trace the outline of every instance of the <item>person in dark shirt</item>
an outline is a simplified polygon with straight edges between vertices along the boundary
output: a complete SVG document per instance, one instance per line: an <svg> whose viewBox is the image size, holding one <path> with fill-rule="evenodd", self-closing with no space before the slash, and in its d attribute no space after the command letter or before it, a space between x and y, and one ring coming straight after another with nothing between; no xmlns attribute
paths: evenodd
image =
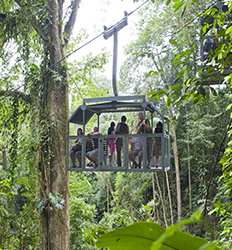
<svg viewBox="0 0 232 250"><path fill-rule="evenodd" d="M155 132L155 134L163 133L163 126L162 122L159 121L157 124L154 132Z"/></svg>
<svg viewBox="0 0 232 250"><path fill-rule="evenodd" d="M154 134L157 135L155 139L154 146L154 157L155 165L157 168L160 164L161 152L161 135L163 132L163 126L162 122L159 121L156 126L155 131L154 129Z"/></svg>
<svg viewBox="0 0 232 250"><path fill-rule="evenodd" d="M129 128L127 124L126 125L126 120L127 120L126 116L122 116L121 118L121 122L118 123L116 127L116 135L124 135L129 134ZM122 163L121 160L121 151L123 146L123 142L122 138L117 138L116 142L117 158L117 164L120 168Z"/></svg>

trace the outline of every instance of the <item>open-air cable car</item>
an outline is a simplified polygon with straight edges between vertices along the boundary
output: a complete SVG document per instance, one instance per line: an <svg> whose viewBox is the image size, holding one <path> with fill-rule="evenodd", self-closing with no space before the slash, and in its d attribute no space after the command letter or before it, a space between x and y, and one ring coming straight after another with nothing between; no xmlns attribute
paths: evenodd
<svg viewBox="0 0 232 250"><path fill-rule="evenodd" d="M109 28L104 27L104 33L103 37L107 39L112 36L114 37L113 62L112 82L113 86L114 97L104 97L83 99L83 104L77 108L70 118L69 122L83 126L80 134L69 136L70 154L70 170L79 171L84 171L137 172L148 172L160 170L166 171L170 169L170 143L168 129L166 129L164 116L157 108L155 104L146 100L145 96L118 96L116 81L117 65L117 48L118 32L127 25L127 15L126 11L124 18L119 22ZM131 129L126 133L121 133L117 126L114 134L108 134L99 132L101 114L108 113L116 113L122 113L122 120L126 117L123 115L127 112L136 112L142 117L141 122L140 131L134 134L130 133ZM95 115L97 115L97 129L98 133L86 135L86 123ZM153 124L153 117L158 117L160 121L158 126L154 131ZM149 132L145 130L145 121L150 129Z"/></svg>
<svg viewBox="0 0 232 250"><path fill-rule="evenodd" d="M77 108L70 118L70 122L83 126L83 134L79 136L81 142L81 146L76 156L77 166L70 165L70 169L77 171L110 171L115 172L119 171L126 172L146 172L160 170L169 170L170 166L170 143L168 131L167 132L164 128L161 133L153 133L153 119L155 116L160 118L162 124L164 124L164 117L156 108L155 103L148 102L144 96L117 96L113 97L109 97L85 99L83 100L83 104ZM114 113L119 112L124 115L127 112L139 112L144 114L144 118L149 115L152 133L105 135L100 133L85 135L86 125L91 118L95 115L97 115L97 127L100 128L100 116L104 113ZM117 161L119 157L115 151L114 159L111 159L108 148L108 142L113 139L117 148L118 146L117 142L121 140L120 151L121 164L119 165ZM136 152L137 155L134 154L132 147L133 141L141 143L140 152ZM93 139L97 140L97 148L88 151L88 142ZM76 136L70 136L70 146L75 145ZM95 164L91 166L91 154L93 154ZM72 164L73 160L70 160L70 164Z"/></svg>

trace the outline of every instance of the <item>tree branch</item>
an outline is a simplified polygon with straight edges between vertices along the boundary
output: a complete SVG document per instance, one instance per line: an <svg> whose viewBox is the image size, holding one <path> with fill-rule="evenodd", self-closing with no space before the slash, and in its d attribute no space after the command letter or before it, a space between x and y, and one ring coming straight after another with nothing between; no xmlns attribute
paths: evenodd
<svg viewBox="0 0 232 250"><path fill-rule="evenodd" d="M22 92L13 90L12 91L10 90L5 90L0 91L0 97L15 97L20 98L26 102L29 103L31 102L31 97L28 95Z"/></svg>
<svg viewBox="0 0 232 250"><path fill-rule="evenodd" d="M69 17L69 19L66 24L64 30L64 39L65 45L67 45L69 41L76 19L77 15L77 11L79 7L81 0L72 0L71 7L71 13Z"/></svg>

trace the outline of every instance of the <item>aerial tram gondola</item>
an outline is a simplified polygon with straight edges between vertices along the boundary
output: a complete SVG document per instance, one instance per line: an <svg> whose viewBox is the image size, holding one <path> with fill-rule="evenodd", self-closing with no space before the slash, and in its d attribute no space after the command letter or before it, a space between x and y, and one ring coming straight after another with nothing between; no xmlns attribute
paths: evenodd
<svg viewBox="0 0 232 250"><path fill-rule="evenodd" d="M104 27L104 38L107 39L112 36L114 37L113 62L113 72L112 77L113 91L115 96L111 97L89 98L83 99L83 104L79 106L71 116L69 120L72 123L83 126L82 130L83 134L79 135L79 148L77 152L78 157L75 157L75 151L74 154L74 159L70 160L70 170L79 171L88 171L131 172L150 172L159 170L166 171L170 169L170 142L168 130L165 125L165 121L163 113L158 110L158 106L153 103L148 101L145 96L118 96L116 83L117 61L117 48L118 32L127 25L127 13L125 12L124 18L119 22L109 28ZM99 131L101 115L105 113L120 113L123 115L127 112L136 112L141 114L145 117L149 117L151 122L151 133L129 134L125 134L105 135L100 133L94 135L86 134L86 126L90 119L95 115L97 116L97 126ZM119 166L116 161L109 157L108 149L107 145L108 141L113 139L116 143L119 139L121 142L120 154L122 158ZM97 141L97 147L94 151L95 159L95 164L91 164L91 159L89 156L88 147L88 143L93 140ZM153 117L158 117L163 127L162 131L159 133L154 133L153 124ZM132 161L131 157L133 141L139 141L141 148ZM77 136L69 136L69 141L70 149L76 142ZM73 165L74 161L78 161L78 163Z"/></svg>
<svg viewBox="0 0 232 250"><path fill-rule="evenodd" d="M77 167L71 169L77 171L107 171L116 172L120 171L125 172L147 172L161 170L169 170L170 166L170 146L169 135L163 128L163 132L158 134L153 133L147 134L123 134L111 136L99 134L97 135L85 135L86 125L91 118L97 114L98 125L98 129L100 125L100 116L104 113L113 113L118 112L124 114L127 112L142 112L145 114L149 113L152 126L154 116L159 117L164 125L164 117L156 108L155 103L148 102L144 96L116 96L114 97L92 98L83 100L83 104L77 108L70 118L70 122L83 126L83 130L84 134L80 136L82 145L81 146L80 159L81 164ZM114 138L116 142L119 138L122 142L122 166L117 166L116 162L111 163L106 148L107 142L110 138ZM86 150L88 141L94 138L98 140L97 159L97 166L89 167L88 163ZM142 144L140 155L141 158L140 165L135 167L130 160L130 142L135 138L139 139ZM160 147L159 165L154 162L155 155L153 154L156 146ZM70 136L71 145L75 144L76 136ZM156 143L158 141L160 145Z"/></svg>

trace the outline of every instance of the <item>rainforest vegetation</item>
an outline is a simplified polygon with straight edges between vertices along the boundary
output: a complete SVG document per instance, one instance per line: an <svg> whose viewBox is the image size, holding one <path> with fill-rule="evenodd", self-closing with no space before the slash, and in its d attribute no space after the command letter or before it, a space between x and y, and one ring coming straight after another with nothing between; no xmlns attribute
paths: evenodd
<svg viewBox="0 0 232 250"><path fill-rule="evenodd" d="M69 118L84 98L113 96L110 79L105 76L106 65L111 61L111 51L104 50L80 55L73 52L93 35L85 32L74 33L74 25L78 22L83 0L0 0L0 206L0 250L75 250L120 249L124 250L165 249L191 250L198 249L232 249L232 131L231 120L232 98L232 0L163 0L133 1L135 6L141 6L137 10L136 33L135 38L127 45L118 77L118 95L145 95L150 101L162 106L163 113L168 124L171 144L170 155L170 170L145 173L101 172L83 172L69 171L69 134L75 134L76 126L69 125ZM119 122L120 116L106 114L102 120L101 129L106 132L111 121ZM88 124L86 129L89 133L97 121L94 117ZM128 124L133 124L134 115L128 115ZM89 16L89 22L95 22L93 18ZM72 53L72 59L68 56Z"/></svg>

